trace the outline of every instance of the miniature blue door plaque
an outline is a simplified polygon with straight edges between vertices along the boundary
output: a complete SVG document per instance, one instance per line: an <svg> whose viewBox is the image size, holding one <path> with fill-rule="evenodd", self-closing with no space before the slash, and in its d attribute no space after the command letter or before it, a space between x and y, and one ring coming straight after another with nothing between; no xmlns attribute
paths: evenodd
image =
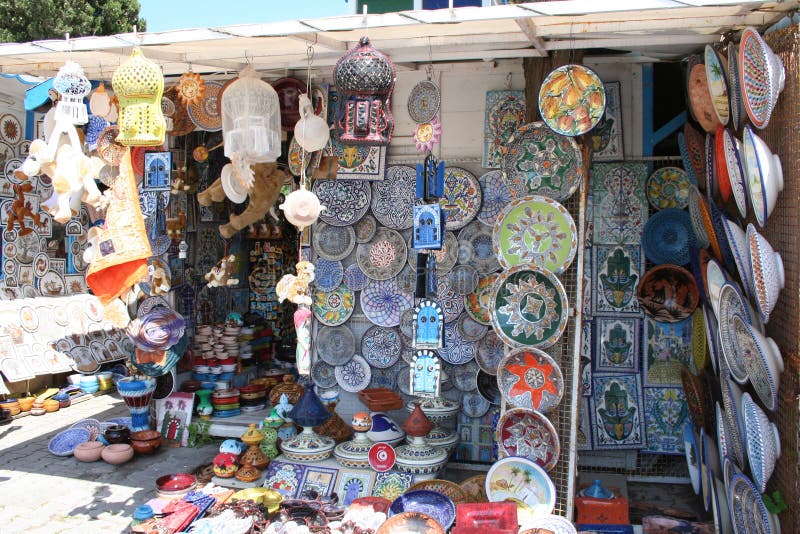
<svg viewBox="0 0 800 534"><path fill-rule="evenodd" d="M433 398L438 397L440 392L441 362L438 356L433 352L429 350L418 351L414 356L410 368L410 392L412 396Z"/></svg>
<svg viewBox="0 0 800 534"><path fill-rule="evenodd" d="M414 308L413 322L412 347L416 349L437 349L443 347L444 332L443 328L444 324L444 315L441 306L436 302L432 300L423 300Z"/></svg>

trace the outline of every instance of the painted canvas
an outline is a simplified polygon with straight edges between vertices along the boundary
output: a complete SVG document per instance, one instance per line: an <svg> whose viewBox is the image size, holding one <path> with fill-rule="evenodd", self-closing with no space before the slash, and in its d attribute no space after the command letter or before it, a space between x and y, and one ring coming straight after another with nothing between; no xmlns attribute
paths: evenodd
<svg viewBox="0 0 800 534"><path fill-rule="evenodd" d="M338 473L338 469L314 466L306 466L305 470L298 494L298 498L311 498L313 499L324 496L329 496L332 492L334 488L334 483Z"/></svg>
<svg viewBox="0 0 800 534"><path fill-rule="evenodd" d="M620 96L621 96L620 81L604 83L606 102L605 113L593 130L588 133L588 141L593 153L592 160L597 161L615 161L624 159L624 150L623 127Z"/></svg>
<svg viewBox="0 0 800 534"><path fill-rule="evenodd" d="M174 392L165 398L156 400L157 428L161 434L165 444L184 447L188 445L188 436L189 438L188 426L191 421L192 412L194 400L194 393Z"/></svg>
<svg viewBox="0 0 800 534"><path fill-rule="evenodd" d="M642 408L641 382L638 374L614 375L601 375L596 372L593 376L593 392L590 413L592 417L592 434L594 449L640 449L646 446Z"/></svg>
<svg viewBox="0 0 800 534"><path fill-rule="evenodd" d="M524 91L502 90L498 91L487 91L486 96L484 130L484 145L482 161L482 168L499 168L501 163L503 154L501 149L519 126L525 122L526 105Z"/></svg>
<svg viewBox="0 0 800 534"><path fill-rule="evenodd" d="M263 486L278 491L286 499L293 498L297 495L306 467L302 465L277 461L272 461L269 466Z"/></svg>
<svg viewBox="0 0 800 534"><path fill-rule="evenodd" d="M595 349L593 361L595 371L602 372L638 372L639 365L641 325L639 319L624 317L615 318L607 317L596 317L594 321L595 328L594 339Z"/></svg>
<svg viewBox="0 0 800 534"><path fill-rule="evenodd" d="M336 488L336 492L340 502L346 506L350 505L352 501L358 498L369 496L373 478L373 472L349 472L341 471Z"/></svg>
<svg viewBox="0 0 800 534"><path fill-rule="evenodd" d="M667 323L657 322L646 316L644 323L643 341L644 345L643 357L644 365L644 386L681 385L680 370L685 365L690 365L692 358L692 317L676 323Z"/></svg>
<svg viewBox="0 0 800 534"><path fill-rule="evenodd" d="M689 416L689 410L682 387L669 387L665 388L644 388L644 405L647 446L644 451L653 453L683 455L684 451L683 428Z"/></svg>
<svg viewBox="0 0 800 534"><path fill-rule="evenodd" d="M335 157L339 165L336 176L337 179L356 180L383 180L385 176L387 147L383 146L365 146L343 145L332 135L330 144L331 150L330 154L326 151L325 155L331 155Z"/></svg>
<svg viewBox="0 0 800 534"><path fill-rule="evenodd" d="M592 316L607 315L615 316L624 315L640 315L640 309L639 302L636 296L636 289L644 271L644 258L641 245L595 245L592 250L593 278L594 290L592 294L593 303Z"/></svg>
<svg viewBox="0 0 800 534"><path fill-rule="evenodd" d="M642 232L648 217L648 203L645 196L644 185L649 172L646 163L597 163L592 166L590 177L592 183L593 207L594 244L640 244Z"/></svg>

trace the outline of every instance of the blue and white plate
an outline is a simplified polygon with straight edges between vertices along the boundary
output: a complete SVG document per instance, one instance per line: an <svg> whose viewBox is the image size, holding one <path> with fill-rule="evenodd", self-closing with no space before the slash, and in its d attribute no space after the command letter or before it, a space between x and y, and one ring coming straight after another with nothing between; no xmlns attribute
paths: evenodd
<svg viewBox="0 0 800 534"><path fill-rule="evenodd" d="M335 387L337 383L333 366L321 359L314 363L311 369L311 377L315 385L321 388L328 388Z"/></svg>
<svg viewBox="0 0 800 534"><path fill-rule="evenodd" d="M647 258L655 264L673 264L681 266L689 263L690 259L689 251L694 242L694 233L691 220L687 212L681 209L672 208L662 210L650 216L643 230L642 243Z"/></svg>
<svg viewBox="0 0 800 534"><path fill-rule="evenodd" d="M513 199L506 183L501 170L491 170L480 177L479 181L481 188L483 198L480 210L477 216L478 221L492 228L498 216L509 202Z"/></svg>
<svg viewBox="0 0 800 534"><path fill-rule="evenodd" d="M355 246L355 232L352 226L337 226L329 225L323 222L318 222L313 229L312 243L314 250L318 256L332 261L342 260L350 254Z"/></svg>
<svg viewBox="0 0 800 534"><path fill-rule="evenodd" d="M735 474L731 479L727 489L728 495L728 501L731 517L735 532L739 534L751 533L768 534L776 534L780 532L776 519L767 509L757 489L751 480L745 474Z"/></svg>
<svg viewBox="0 0 800 534"><path fill-rule="evenodd" d="M366 388L369 384L371 380L371 370L370 366L364 358L359 355L354 355L352 359L343 365L336 366L335 371L336 380L340 388L348 392L356 393Z"/></svg>
<svg viewBox="0 0 800 534"><path fill-rule="evenodd" d="M319 257L315 262L315 267L314 272L315 278L314 282L316 286L317 290L327 292L333 290L342 283L344 272L343 266L341 261L332 261Z"/></svg>
<svg viewBox="0 0 800 534"><path fill-rule="evenodd" d="M397 328L389 328L378 326L372 326L363 336L361 342L361 353L371 366L376 368L383 369L393 366L399 359L403 348L400 333Z"/></svg>
<svg viewBox="0 0 800 534"><path fill-rule="evenodd" d="M372 198L371 203L372 213L377 220L386 227L398 230L410 228L413 224L413 208L416 202L416 168L405 165L394 165L387 167L384 180L372 182Z"/></svg>
<svg viewBox="0 0 800 534"><path fill-rule="evenodd" d="M428 515L435 519L446 532L452 526L455 520L456 511L455 506L452 500L440 492L429 490L413 490L405 493L396 498L389 507L388 513L388 517L405 512L420 512Z"/></svg>
<svg viewBox="0 0 800 534"><path fill-rule="evenodd" d="M353 263L344 269L343 280L345 285L352 291L359 291L364 289L369 284L370 280L363 272L357 263Z"/></svg>
<svg viewBox="0 0 800 534"><path fill-rule="evenodd" d="M371 322L379 326L390 327L399 326L401 315L407 309L413 307L413 294L402 291L398 285L396 279L388 280L372 280L366 288L361 291L360 301L363 313Z"/></svg>
<svg viewBox="0 0 800 534"><path fill-rule="evenodd" d="M59 433L51 439L48 445L48 451L57 456L68 456L72 455L76 447L81 443L90 441L91 437L91 432L85 428L70 428Z"/></svg>
<svg viewBox="0 0 800 534"><path fill-rule="evenodd" d="M463 392L461 403L463 412L467 417L477 418L481 417L487 413L491 407L491 403L483 397L477 389L474 391Z"/></svg>
<svg viewBox="0 0 800 534"><path fill-rule="evenodd" d="M316 338L316 348L318 356L324 361L333 366L342 365L351 359L355 353L355 338L352 332L348 326L343 325L335 327L323 326L319 329Z"/></svg>
<svg viewBox="0 0 800 534"><path fill-rule="evenodd" d="M466 341L458 332L456 323L445 323L444 332L444 347L436 351L445 362L455 365L460 365L465 364L475 358L475 343Z"/></svg>

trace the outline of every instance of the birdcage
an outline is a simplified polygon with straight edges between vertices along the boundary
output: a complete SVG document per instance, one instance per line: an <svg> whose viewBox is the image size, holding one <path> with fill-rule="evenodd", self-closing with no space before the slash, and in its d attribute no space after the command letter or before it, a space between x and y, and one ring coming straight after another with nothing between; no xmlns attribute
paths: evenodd
<svg viewBox="0 0 800 534"><path fill-rule="evenodd" d="M279 100L277 93L271 85L259 79L254 69L248 65L240 74L239 78L228 86L223 92L221 105L224 152L228 158L251 162L274 162L281 155L281 130Z"/></svg>
<svg viewBox="0 0 800 534"><path fill-rule="evenodd" d="M116 141L129 146L158 146L163 144L166 131L166 126L161 106L164 84L163 74L157 65L144 57L139 48L133 51L130 58L117 69L112 78L112 85L119 102L119 135Z"/></svg>
<svg viewBox="0 0 800 534"><path fill-rule="evenodd" d="M53 83L53 88L62 96L56 107L57 117L69 118L73 125L84 125L88 120L88 110L83 100L91 90L91 85L84 73L82 67L73 61L67 61L60 69Z"/></svg>

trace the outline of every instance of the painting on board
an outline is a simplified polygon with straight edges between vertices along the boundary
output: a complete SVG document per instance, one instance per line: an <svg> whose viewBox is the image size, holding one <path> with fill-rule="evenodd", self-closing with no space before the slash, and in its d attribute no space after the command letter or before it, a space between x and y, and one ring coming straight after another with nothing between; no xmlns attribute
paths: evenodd
<svg viewBox="0 0 800 534"><path fill-rule="evenodd" d="M188 446L188 439L189 435L188 426L191 421L192 412L194 400L194 393L177 392L173 392L165 398L156 401L157 424L157 428L160 432L165 443L183 447Z"/></svg>

